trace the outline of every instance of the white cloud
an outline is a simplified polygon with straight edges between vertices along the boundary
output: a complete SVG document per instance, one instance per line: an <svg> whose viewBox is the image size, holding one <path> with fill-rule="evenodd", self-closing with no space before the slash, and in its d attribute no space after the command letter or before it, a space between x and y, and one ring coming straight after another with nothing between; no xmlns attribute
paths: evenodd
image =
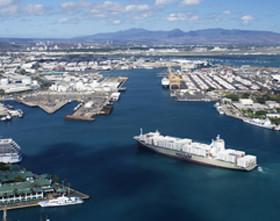
<svg viewBox="0 0 280 221"><path fill-rule="evenodd" d="M64 9L69 10L76 9L78 5L77 3L73 2L65 2L61 4L61 7Z"/></svg>
<svg viewBox="0 0 280 221"><path fill-rule="evenodd" d="M117 25L121 23L121 21L119 20L115 20L114 19L113 24Z"/></svg>
<svg viewBox="0 0 280 221"><path fill-rule="evenodd" d="M172 13L168 15L167 20L171 22L182 21L195 21L199 19L199 16L188 13Z"/></svg>
<svg viewBox="0 0 280 221"><path fill-rule="evenodd" d="M57 23L62 24L75 24L79 23L80 20L77 18L61 17L63 18L58 19Z"/></svg>
<svg viewBox="0 0 280 221"><path fill-rule="evenodd" d="M17 1L13 0L0 0L0 16L5 16L14 15L18 14L19 10L19 6Z"/></svg>
<svg viewBox="0 0 280 221"><path fill-rule="evenodd" d="M231 11L230 10L226 10L222 13L226 15L231 15Z"/></svg>
<svg viewBox="0 0 280 221"><path fill-rule="evenodd" d="M131 4L132 5L127 5L125 8L126 11L129 12L141 12L150 10L150 9L149 5L145 4L140 4L136 5L135 3L135 5Z"/></svg>
<svg viewBox="0 0 280 221"><path fill-rule="evenodd" d="M97 17L109 17L113 15L117 15L123 12L124 12L124 7L118 3L115 3L111 1L106 1L100 4L93 4L90 6L91 10L90 11L92 14L93 15Z"/></svg>
<svg viewBox="0 0 280 221"><path fill-rule="evenodd" d="M155 3L155 5L164 5L169 4L175 1L173 0L156 0Z"/></svg>
<svg viewBox="0 0 280 221"><path fill-rule="evenodd" d="M142 13L139 15L134 16L133 19L138 20L142 20L147 18L152 14L148 12L149 13Z"/></svg>
<svg viewBox="0 0 280 221"><path fill-rule="evenodd" d="M145 15L151 11L150 5L146 4L129 4L125 5L120 3L109 1L105 1L105 2L98 4L92 4L90 7L90 12L94 17L103 18L113 19L118 20L122 17L126 15L139 17L143 18L148 17Z"/></svg>
<svg viewBox="0 0 280 221"><path fill-rule="evenodd" d="M183 0L182 4L183 3L185 5L199 5L201 2L201 0Z"/></svg>
<svg viewBox="0 0 280 221"><path fill-rule="evenodd" d="M242 22L244 25L248 25L250 23L254 20L254 17L250 15L245 15L241 17Z"/></svg>
<svg viewBox="0 0 280 221"><path fill-rule="evenodd" d="M41 15L45 14L45 9L44 5L40 4L30 4L25 7L25 12L26 12L30 15Z"/></svg>
<svg viewBox="0 0 280 221"><path fill-rule="evenodd" d="M9 6L13 4L14 4L14 0L0 0L0 8Z"/></svg>

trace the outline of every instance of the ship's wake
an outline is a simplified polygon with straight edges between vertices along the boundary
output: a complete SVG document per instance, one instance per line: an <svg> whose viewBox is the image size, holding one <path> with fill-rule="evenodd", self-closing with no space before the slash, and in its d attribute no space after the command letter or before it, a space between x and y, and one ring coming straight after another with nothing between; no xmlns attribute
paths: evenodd
<svg viewBox="0 0 280 221"><path fill-rule="evenodd" d="M258 169L258 172L265 174L265 172L263 168L264 167L258 166L257 171Z"/></svg>

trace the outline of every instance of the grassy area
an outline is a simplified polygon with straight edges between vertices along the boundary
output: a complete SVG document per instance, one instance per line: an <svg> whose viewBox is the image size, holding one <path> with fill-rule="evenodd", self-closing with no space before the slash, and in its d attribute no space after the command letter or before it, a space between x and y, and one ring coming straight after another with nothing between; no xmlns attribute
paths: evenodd
<svg viewBox="0 0 280 221"><path fill-rule="evenodd" d="M280 93L275 94L269 93L262 94L258 93L229 93L224 95L225 98L228 98L235 102L238 101L240 100L238 99L244 99L251 98L254 102L258 103L265 104L266 101L274 101L280 103Z"/></svg>
<svg viewBox="0 0 280 221"><path fill-rule="evenodd" d="M280 94L264 94L262 95L255 95L253 98L254 101L259 103L263 104L267 101L275 101L279 103L280 103Z"/></svg>
<svg viewBox="0 0 280 221"><path fill-rule="evenodd" d="M244 110L245 109L241 110L241 112L243 115L244 116L249 118L253 118L264 119L266 118L267 111L265 111L263 110L254 112L252 109L248 109Z"/></svg>
<svg viewBox="0 0 280 221"><path fill-rule="evenodd" d="M269 118L272 124L279 125L280 125L280 118Z"/></svg>
<svg viewBox="0 0 280 221"><path fill-rule="evenodd" d="M240 101L239 100L240 96L237 94L227 94L223 97L230 99L234 102Z"/></svg>
<svg viewBox="0 0 280 221"><path fill-rule="evenodd" d="M0 171L8 171L10 169L10 165L9 164L1 163L0 164Z"/></svg>

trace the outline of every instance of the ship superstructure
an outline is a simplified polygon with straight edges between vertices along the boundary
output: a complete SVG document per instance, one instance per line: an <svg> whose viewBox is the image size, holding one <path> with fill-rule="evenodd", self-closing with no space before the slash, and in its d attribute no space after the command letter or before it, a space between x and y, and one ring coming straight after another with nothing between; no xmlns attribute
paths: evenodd
<svg viewBox="0 0 280 221"><path fill-rule="evenodd" d="M158 153L185 160L207 165L231 169L250 171L257 167L257 160L256 156L248 155L243 151L236 150L232 149L226 149L224 139L223 141L218 134L217 138L212 140L211 144L207 144L196 142L191 139L184 138L184 139L169 136L165 136L161 135L158 131L149 133L143 134L141 129L140 135L133 138L142 145Z"/></svg>
<svg viewBox="0 0 280 221"><path fill-rule="evenodd" d="M12 139L0 139L0 163L19 163L22 159L22 154L20 146Z"/></svg>

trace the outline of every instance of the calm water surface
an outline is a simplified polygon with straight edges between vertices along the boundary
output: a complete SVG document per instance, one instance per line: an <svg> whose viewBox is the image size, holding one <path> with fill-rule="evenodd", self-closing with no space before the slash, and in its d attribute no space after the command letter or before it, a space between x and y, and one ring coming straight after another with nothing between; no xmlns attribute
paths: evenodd
<svg viewBox="0 0 280 221"><path fill-rule="evenodd" d="M188 220L195 221L244 220L248 221L279 220L280 214L280 133L252 126L235 119L219 115L215 110L212 103L179 103L170 98L167 91L160 89L160 79L156 76L163 70L138 70L132 71L112 72L108 74L120 74L129 76L129 80L126 85L128 89L122 96L120 101L115 105L112 115L105 117L98 117L94 123L63 121L63 116L74 108L76 104L70 104L54 115L49 115L38 109L29 108L21 105L16 105L24 110L25 114L24 118L0 125L0 134L4 137L12 137L21 145L25 155L23 166L37 173L49 173L58 175L72 186L94 197L82 205L71 207L46 209L40 208L34 208L9 212L9 220L34 221L47 216L53 221L96 220L104 221L111 220L129 221L134 220ZM229 146L241 149L258 156L258 160L261 168L250 173L232 171L195 165L165 157L139 149L132 137L139 132L140 127L147 131L158 129L166 134L182 137L189 137L204 142L208 142L218 134L224 138ZM275 66L275 57L271 60ZM270 62L269 58L265 60L262 62Z"/></svg>

